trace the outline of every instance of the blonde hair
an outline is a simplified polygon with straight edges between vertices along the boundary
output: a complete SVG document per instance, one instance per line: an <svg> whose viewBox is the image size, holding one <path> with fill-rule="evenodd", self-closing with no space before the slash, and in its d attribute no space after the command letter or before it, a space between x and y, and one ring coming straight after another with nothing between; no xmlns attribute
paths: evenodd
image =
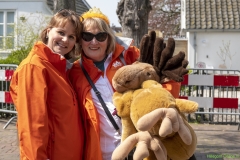
<svg viewBox="0 0 240 160"><path fill-rule="evenodd" d="M63 56L67 59L78 57L80 54L80 47L81 33L83 29L83 26L78 15L74 11L66 9L61 9L63 10L58 11L51 19L47 27L41 32L40 37L41 41L46 44L48 43L47 30L50 28L59 27L64 27L67 23L71 23L74 27L75 28L76 42L75 46L70 52Z"/></svg>

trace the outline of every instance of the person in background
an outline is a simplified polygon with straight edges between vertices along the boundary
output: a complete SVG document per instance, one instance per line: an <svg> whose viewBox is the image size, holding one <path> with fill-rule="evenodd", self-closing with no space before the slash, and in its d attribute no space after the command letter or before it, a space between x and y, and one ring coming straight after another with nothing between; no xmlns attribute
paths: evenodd
<svg viewBox="0 0 240 160"><path fill-rule="evenodd" d="M75 95L75 93L68 78L68 71L72 66L65 57L71 57L80 51L77 50L81 38L82 26L79 16L73 11L65 9L62 9L55 14L51 19L47 27L42 31L40 36L41 40L35 43L28 56L23 60L14 73L10 86L10 92L15 106L18 113L18 118L17 123L20 151L20 159L29 160L83 160L83 155L84 135L81 115Z"/></svg>
<svg viewBox="0 0 240 160"><path fill-rule="evenodd" d="M99 9L95 7L82 15L83 19L83 28L81 44L81 58L73 63L74 64L70 71L70 80L77 94L77 98L80 106L83 110L84 116L83 114L85 129L86 140L84 155L84 160L111 160L112 153L116 147L121 143L121 132L122 126L120 118L115 114L115 107L113 104L112 98L114 91L112 84L112 78L117 70L126 64L131 64L139 59L140 53L138 48L132 45L132 39L126 38L121 38L116 37L110 27L110 23L107 16L104 15ZM92 82L100 94L103 100L103 104L98 96L99 95L90 84ZM115 124L110 119L104 108L104 104L112 117ZM89 80L85 77L89 75ZM84 69L86 73L83 72Z"/></svg>

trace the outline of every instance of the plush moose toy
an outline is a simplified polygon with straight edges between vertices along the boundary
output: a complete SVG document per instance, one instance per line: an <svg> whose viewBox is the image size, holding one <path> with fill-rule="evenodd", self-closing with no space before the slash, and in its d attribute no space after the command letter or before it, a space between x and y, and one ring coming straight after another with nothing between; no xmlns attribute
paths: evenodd
<svg viewBox="0 0 240 160"><path fill-rule="evenodd" d="M116 91L113 96L113 102L117 109L118 114L122 119L123 130L122 137L122 142L118 148L117 147L112 156L112 160L119 159L124 159L132 149L136 146L136 150L134 154L134 159L142 159L144 158L150 160L158 159L187 160L192 156L196 148L197 141L196 134L188 123L183 113L191 113L196 111L198 107L198 103L189 100L177 99L179 92L180 86L179 82L183 81L183 75L188 73L187 69L188 61L185 60L185 53L181 52L174 56L175 42L173 38L169 38L166 46L162 38L156 38L156 34L153 30L149 35L145 35L142 40L140 46L140 60L131 65L127 65L119 69L115 74L112 82L113 86ZM165 112L164 108L172 108L173 112L170 112L166 115L170 121L162 119L161 115ZM169 85L171 81L175 81L175 86ZM177 124L181 124L178 126L170 125L170 123ZM178 112L180 116L175 115L174 110ZM167 85L163 83L168 82Z"/></svg>

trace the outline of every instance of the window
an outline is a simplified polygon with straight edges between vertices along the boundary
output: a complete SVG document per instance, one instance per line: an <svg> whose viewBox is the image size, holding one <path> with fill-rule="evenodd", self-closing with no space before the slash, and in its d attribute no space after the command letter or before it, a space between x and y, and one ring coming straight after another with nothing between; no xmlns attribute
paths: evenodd
<svg viewBox="0 0 240 160"><path fill-rule="evenodd" d="M15 13L16 12L7 10L5 11L1 11L0 9L0 50L14 49L14 19Z"/></svg>

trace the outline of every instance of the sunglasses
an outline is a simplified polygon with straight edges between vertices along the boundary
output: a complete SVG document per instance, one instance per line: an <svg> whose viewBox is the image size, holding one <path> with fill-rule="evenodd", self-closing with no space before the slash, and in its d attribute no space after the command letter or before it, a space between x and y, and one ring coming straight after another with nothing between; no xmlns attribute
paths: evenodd
<svg viewBox="0 0 240 160"><path fill-rule="evenodd" d="M106 32L100 32L96 34L93 34L89 32L82 32L82 38L83 40L88 42L92 41L94 37L95 37L97 41L102 42L106 40L108 36L108 33Z"/></svg>
<svg viewBox="0 0 240 160"><path fill-rule="evenodd" d="M85 19L79 14L78 14L74 11L67 9L60 9L60 10L56 12L56 14L60 14L65 17L68 17L70 15L74 15L78 17L79 17L79 18L81 22Z"/></svg>

